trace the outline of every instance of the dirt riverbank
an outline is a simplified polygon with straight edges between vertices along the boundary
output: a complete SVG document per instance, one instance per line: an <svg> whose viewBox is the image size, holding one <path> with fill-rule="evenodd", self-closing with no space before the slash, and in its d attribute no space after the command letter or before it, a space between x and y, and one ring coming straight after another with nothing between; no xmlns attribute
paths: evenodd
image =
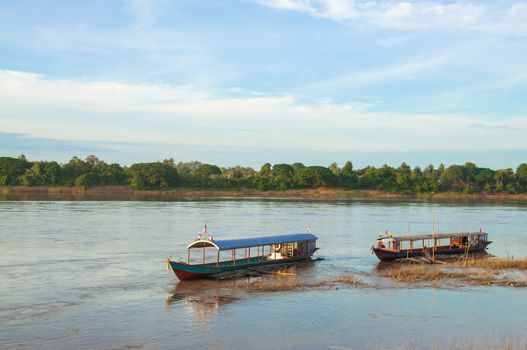
<svg viewBox="0 0 527 350"><path fill-rule="evenodd" d="M81 200L100 199L113 200L161 199L212 198L228 197L239 198L290 198L317 200L355 199L414 199L447 200L501 201L527 201L527 194L470 194L448 193L415 194L411 195L388 193L372 190L354 190L329 188L309 189L299 189L283 191L260 191L253 189L221 190L207 189L194 189L182 188L162 190L135 190L127 186L68 187L33 187L16 186L12 187L0 187L0 199L28 199L70 199Z"/></svg>

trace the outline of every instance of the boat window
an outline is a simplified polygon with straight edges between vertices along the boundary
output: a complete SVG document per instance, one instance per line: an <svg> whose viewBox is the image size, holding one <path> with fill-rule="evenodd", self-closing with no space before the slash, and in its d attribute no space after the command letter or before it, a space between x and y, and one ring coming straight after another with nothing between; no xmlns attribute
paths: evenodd
<svg viewBox="0 0 527 350"><path fill-rule="evenodd" d="M410 248L410 241L401 241L400 244L400 250L409 250Z"/></svg>
<svg viewBox="0 0 527 350"><path fill-rule="evenodd" d="M200 248L190 249L189 252L189 263L192 264L196 264L216 262L217 260L217 250L213 247L207 247L205 248Z"/></svg>
<svg viewBox="0 0 527 350"><path fill-rule="evenodd" d="M450 238L441 238L443 239L438 239L436 245L437 247L444 246L449 247L450 245Z"/></svg>
<svg viewBox="0 0 527 350"><path fill-rule="evenodd" d="M189 249L188 253L189 260L188 262L192 264L196 264L201 263L202 258L202 254L201 249Z"/></svg>
<svg viewBox="0 0 527 350"><path fill-rule="evenodd" d="M303 256L308 255L308 243L305 241L301 241L303 242L298 242L297 245L296 252L298 256Z"/></svg>
<svg viewBox="0 0 527 350"><path fill-rule="evenodd" d="M245 248L239 248L237 249L236 250L236 260L243 259L245 259L246 258L245 253L246 255Z"/></svg>
<svg viewBox="0 0 527 350"><path fill-rule="evenodd" d="M416 240L418 241L414 241L413 245L413 249L423 249L423 241L421 240Z"/></svg>
<svg viewBox="0 0 527 350"><path fill-rule="evenodd" d="M232 261L232 251L230 250L223 250L225 251L220 251L219 261Z"/></svg>
<svg viewBox="0 0 527 350"><path fill-rule="evenodd" d="M217 262L217 252L218 250L213 247L209 247L205 249L205 263Z"/></svg>
<svg viewBox="0 0 527 350"><path fill-rule="evenodd" d="M295 243L284 243L286 244L282 244L282 248L280 250L281 255L284 257L290 257L294 256L295 250Z"/></svg>
<svg viewBox="0 0 527 350"><path fill-rule="evenodd" d="M316 242L315 240L312 240L308 241L308 254L312 254L314 251L316 247Z"/></svg>

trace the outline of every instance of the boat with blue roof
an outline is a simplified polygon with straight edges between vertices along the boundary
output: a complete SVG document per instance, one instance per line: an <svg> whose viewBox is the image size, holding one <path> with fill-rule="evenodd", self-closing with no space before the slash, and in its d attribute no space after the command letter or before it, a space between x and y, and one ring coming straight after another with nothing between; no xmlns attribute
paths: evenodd
<svg viewBox="0 0 527 350"><path fill-rule="evenodd" d="M216 240L211 236L200 236L187 246L187 261L167 259L167 268L172 269L180 280L184 280L213 277L227 272L250 269L254 267L296 263L311 260L314 253L317 249L316 244L318 237L311 233L298 233L259 237L222 240Z"/></svg>

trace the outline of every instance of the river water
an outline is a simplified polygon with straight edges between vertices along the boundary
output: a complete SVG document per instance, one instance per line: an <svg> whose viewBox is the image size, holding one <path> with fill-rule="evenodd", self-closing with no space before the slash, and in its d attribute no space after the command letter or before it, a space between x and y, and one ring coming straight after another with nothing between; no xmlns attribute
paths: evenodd
<svg viewBox="0 0 527 350"><path fill-rule="evenodd" d="M345 274L374 278L378 262L369 249L379 231L387 229L395 233L425 233L431 231L434 217L436 232L485 229L493 242L488 249L492 255L522 257L527 255L527 206L522 204L408 201L351 201L315 202L295 200L220 200L189 201L0 201L0 349L156 349L160 348L191 349L282 349L455 348L470 344L499 344L505 339L524 339L527 332L527 290L513 287L487 287L437 288L387 284L387 288L366 288L350 285L289 291L252 292L248 281L180 281L164 268L167 256L185 256L185 247L206 224L217 239L305 232L308 225L319 238L317 255L326 259L289 269L284 275L270 275L266 279L279 279L294 275L318 279Z"/></svg>

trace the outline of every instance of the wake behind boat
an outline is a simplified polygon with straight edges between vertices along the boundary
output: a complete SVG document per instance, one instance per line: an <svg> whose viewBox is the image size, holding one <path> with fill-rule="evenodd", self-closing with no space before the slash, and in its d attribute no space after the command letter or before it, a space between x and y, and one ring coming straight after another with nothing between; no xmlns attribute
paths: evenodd
<svg viewBox="0 0 527 350"><path fill-rule="evenodd" d="M205 238L199 238L187 246L187 262L167 260L167 266L172 269L180 280L213 277L221 273L252 268L253 267L293 263L309 260L317 249L316 244L317 236L310 233L281 235L227 240L215 240L211 237Z"/></svg>
<svg viewBox="0 0 527 350"><path fill-rule="evenodd" d="M419 257L432 257L444 255L461 255L476 252L484 251L488 245L493 242L488 241L488 234L481 230L477 232L435 233L430 234L410 235L396 237L389 234L381 235L377 240L377 245L371 248L373 253L382 261L390 261L408 258Z"/></svg>

